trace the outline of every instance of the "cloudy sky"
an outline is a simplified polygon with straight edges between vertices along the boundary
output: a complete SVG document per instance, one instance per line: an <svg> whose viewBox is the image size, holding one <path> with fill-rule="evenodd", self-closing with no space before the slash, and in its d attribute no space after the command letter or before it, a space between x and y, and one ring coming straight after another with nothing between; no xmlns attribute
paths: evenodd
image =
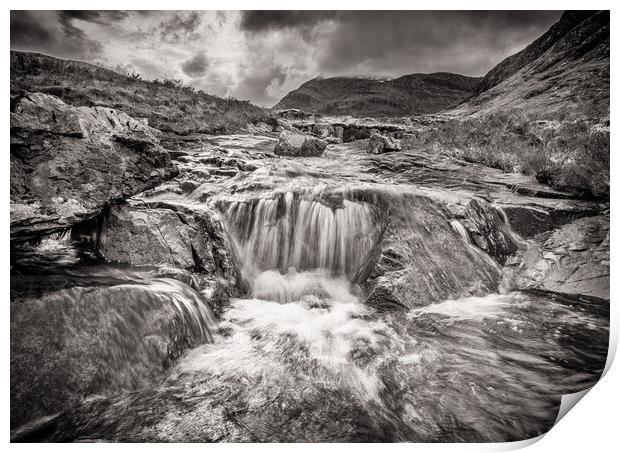
<svg viewBox="0 0 620 453"><path fill-rule="evenodd" d="M445 11L340 11L38 11L11 11L11 49L32 51L99 64L119 71L138 72L145 78L173 77L213 94L250 100L261 105L271 106L288 92L314 77L347 76L393 77L419 72L447 71L476 76L483 75L505 57L521 49L547 30L561 16L560 12L530 11L471 11L467 12Z"/></svg>

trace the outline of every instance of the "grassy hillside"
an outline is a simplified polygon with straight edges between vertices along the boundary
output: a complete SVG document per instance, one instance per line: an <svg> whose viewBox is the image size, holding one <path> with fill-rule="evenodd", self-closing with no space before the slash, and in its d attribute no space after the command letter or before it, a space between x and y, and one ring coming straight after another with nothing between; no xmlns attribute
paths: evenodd
<svg viewBox="0 0 620 453"><path fill-rule="evenodd" d="M294 108L327 115L350 115L359 117L402 116L437 112L457 103L466 96L480 79L449 73L435 73L433 74L413 74L390 80L383 81L375 79L338 77L332 78L316 78L307 82L287 95L272 108L276 109L289 109Z"/></svg>
<svg viewBox="0 0 620 453"><path fill-rule="evenodd" d="M541 120L535 115L516 112L500 112L494 114L452 120L436 125L415 139L416 146L425 145L435 147L438 151L447 153L471 162L476 162L508 172L519 172L533 176L540 182L560 190L570 192L582 198L608 199L610 191L610 135L608 125L589 120L553 121Z"/></svg>
<svg viewBox="0 0 620 453"><path fill-rule="evenodd" d="M65 60L34 53L11 51L10 57L11 73L10 89L12 95L22 91L41 92L54 95L71 105L104 106L121 110L133 117L148 119L150 125L161 130L182 134L194 132L215 133L224 133L236 131L251 123L271 121L268 111L245 101L219 98L186 86L175 80L153 81L144 81L137 77L125 76L104 68L81 62Z"/></svg>
<svg viewBox="0 0 620 453"><path fill-rule="evenodd" d="M609 58L610 40L609 11L587 11L583 12L567 12L543 35L522 51L504 60L489 72L474 89L474 94L449 113L457 115L482 115L500 111L520 110L549 118L578 119L609 116Z"/></svg>
<svg viewBox="0 0 620 453"><path fill-rule="evenodd" d="M517 171L533 175L538 180L558 189L569 191L581 196L608 199L610 187L609 70L609 49L610 43L609 12L585 11L581 12L565 12L557 23L524 50L504 60L489 72L473 90L473 94L457 107L447 112L453 119L428 131L421 137L422 141L470 161L482 163L508 172Z"/></svg>

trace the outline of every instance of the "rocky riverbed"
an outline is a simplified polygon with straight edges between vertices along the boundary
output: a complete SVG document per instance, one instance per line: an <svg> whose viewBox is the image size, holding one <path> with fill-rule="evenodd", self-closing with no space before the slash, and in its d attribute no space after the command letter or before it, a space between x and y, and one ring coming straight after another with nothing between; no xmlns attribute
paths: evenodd
<svg viewBox="0 0 620 453"><path fill-rule="evenodd" d="M594 385L605 365L609 324L609 203L585 200L546 187L525 176L470 163L417 144L415 134L376 125L352 134L341 123L308 128L280 119L285 134L312 134L298 144L324 142L320 153L277 152L280 130L253 128L252 133L223 136L165 136L142 122L110 109L69 107L51 96L35 94L16 99L11 121L11 423L13 440L304 441L515 441L541 434L554 423L561 395ZM399 150L371 154L368 142L380 134L398 141Z"/></svg>

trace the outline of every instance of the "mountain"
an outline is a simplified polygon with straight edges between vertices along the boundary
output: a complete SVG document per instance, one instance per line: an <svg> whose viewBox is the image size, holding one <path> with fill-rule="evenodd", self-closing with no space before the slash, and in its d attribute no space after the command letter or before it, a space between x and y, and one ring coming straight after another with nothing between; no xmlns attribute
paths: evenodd
<svg viewBox="0 0 620 453"><path fill-rule="evenodd" d="M511 109L520 109L543 115L565 115L572 112L588 116L602 116L609 115L610 16L608 11L567 11L549 30L523 50L505 59L485 75L461 105L450 112L456 114L482 114Z"/></svg>
<svg viewBox="0 0 620 453"><path fill-rule="evenodd" d="M349 115L361 117L370 116L398 116L438 112L457 103L470 93L481 79L450 73L434 73L432 74L413 74L390 80L382 80L367 78L336 77L332 78L315 78L305 83L281 99L273 108L278 110L294 108L329 115Z"/></svg>
<svg viewBox="0 0 620 453"><path fill-rule="evenodd" d="M183 85L181 81L172 79L151 81L142 80L137 76L123 75L111 70L87 63L56 58L41 54L17 51L10 51L10 90L12 98L25 91L54 95L71 106L103 106L118 109L135 118L148 118L149 125L161 130L181 134L196 132L215 133L235 132L251 123L266 122L271 121L268 111L245 101L219 98Z"/></svg>

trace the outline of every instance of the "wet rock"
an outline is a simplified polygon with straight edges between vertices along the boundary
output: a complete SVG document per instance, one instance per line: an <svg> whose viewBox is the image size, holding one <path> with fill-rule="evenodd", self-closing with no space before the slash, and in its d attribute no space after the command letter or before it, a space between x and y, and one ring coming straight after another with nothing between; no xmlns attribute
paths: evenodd
<svg viewBox="0 0 620 453"><path fill-rule="evenodd" d="M419 307L443 300L474 295L483 295L496 290L500 279L500 269L490 256L474 245L467 242L451 225L450 216L441 206L430 199L421 196L402 200L398 202L390 201L382 207L386 213L383 232L353 280L361 285L366 303L382 310L387 310Z"/></svg>
<svg viewBox="0 0 620 453"><path fill-rule="evenodd" d="M326 142L315 137L305 135L295 134L285 131L280 136L280 138L274 149L274 153L279 156L298 157L320 157L323 153L327 145Z"/></svg>
<svg viewBox="0 0 620 453"><path fill-rule="evenodd" d="M525 238L532 238L542 233L553 230L582 217L597 215L602 210L596 206L574 207L572 209L552 208L545 209L538 207L523 205L510 205L502 207L510 221L512 228L520 235Z"/></svg>
<svg viewBox="0 0 620 453"><path fill-rule="evenodd" d="M370 138L370 128L363 126L348 126L344 128L343 137L343 142L349 142Z"/></svg>
<svg viewBox="0 0 620 453"><path fill-rule="evenodd" d="M464 214L463 223L467 229L471 238L475 245L497 260L499 264L504 264L507 257L515 254L518 250L519 239L514 235L506 221L501 214L501 212L482 200L474 198L470 201Z"/></svg>
<svg viewBox="0 0 620 453"><path fill-rule="evenodd" d="M63 229L97 214L107 205L153 187L176 174L176 167L171 163L169 155L159 144L159 132L119 111L101 107L71 107L53 96L35 93L26 95L18 100L11 115L11 239L27 239Z"/></svg>
<svg viewBox="0 0 620 453"><path fill-rule="evenodd" d="M385 152L394 151L398 151L402 149L401 141L392 137L382 135L377 132L372 134L368 142L366 149L367 153L376 154L380 154Z"/></svg>
<svg viewBox="0 0 620 453"><path fill-rule="evenodd" d="M85 397L103 393L116 393L139 389L160 378L165 370L188 348L211 340L211 330L216 326L205 302L193 289L171 278L147 281L128 281L110 286L81 286L50 292L43 297L12 301L11 307L11 365L11 427L44 415L54 414L77 403Z"/></svg>
<svg viewBox="0 0 620 453"><path fill-rule="evenodd" d="M514 205L512 206L507 206L503 208L506 214L509 218L512 226L518 234L526 238L534 237L539 234L554 229L554 224L553 219L547 211L542 209L532 208L525 206Z"/></svg>
<svg viewBox="0 0 620 453"><path fill-rule="evenodd" d="M597 216L579 219L560 228L540 238L537 244L528 249L524 256L515 280L518 287L529 289L542 289L561 293L583 295L609 300L610 269L609 258L609 216Z"/></svg>
<svg viewBox="0 0 620 453"><path fill-rule="evenodd" d="M98 247L99 252L107 261L137 265L146 265L169 266L187 270L221 280L233 291L240 286L240 275L232 247L218 215L207 209L197 212L172 205L157 205L149 207L136 202L112 208L103 221Z"/></svg>

